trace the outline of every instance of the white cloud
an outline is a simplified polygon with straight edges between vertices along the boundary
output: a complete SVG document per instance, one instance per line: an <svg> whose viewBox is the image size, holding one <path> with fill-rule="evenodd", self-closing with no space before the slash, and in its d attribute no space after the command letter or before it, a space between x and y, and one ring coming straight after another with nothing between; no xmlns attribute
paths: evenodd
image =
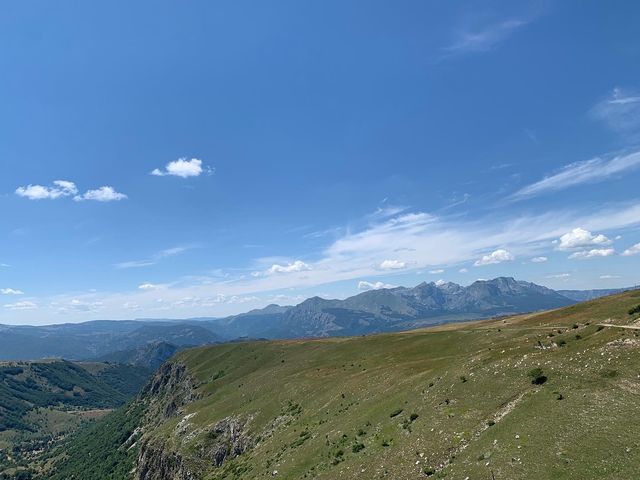
<svg viewBox="0 0 640 480"><path fill-rule="evenodd" d="M625 171L634 169L640 167L640 151L627 154L616 156L608 160L599 157L589 160L572 163L562 168L559 172L527 186L518 191L510 197L513 201L553 191L561 190L575 185L600 182L610 177Z"/></svg>
<svg viewBox="0 0 640 480"><path fill-rule="evenodd" d="M10 304L5 304L4 307L9 309L12 310L30 310L38 308L38 305L33 302L29 301L20 301L22 302L18 302Z"/></svg>
<svg viewBox="0 0 640 480"><path fill-rule="evenodd" d="M444 269L437 269L435 270L431 270L430 269L429 274L439 274L444 273Z"/></svg>
<svg viewBox="0 0 640 480"><path fill-rule="evenodd" d="M467 30L458 31L456 40L449 46L444 49L450 54L455 54L475 52L485 52L494 48L497 44L511 36L515 31L527 24L524 20L512 19L489 25L475 31Z"/></svg>
<svg viewBox="0 0 640 480"><path fill-rule="evenodd" d="M572 254L567 258L572 259L586 259L600 257L606 257L611 256L615 254L615 250L611 248L607 249L594 249L576 252Z"/></svg>
<svg viewBox="0 0 640 480"><path fill-rule="evenodd" d="M178 255L197 247L197 245L189 245L185 246L179 246L166 249L154 254L151 258L139 260L121 262L114 265L117 269L139 268L154 265L160 261L160 260Z"/></svg>
<svg viewBox="0 0 640 480"><path fill-rule="evenodd" d="M159 285L148 283L143 283L138 286L138 289L143 290L156 290L162 287Z"/></svg>
<svg viewBox="0 0 640 480"><path fill-rule="evenodd" d="M201 298L201 303L181 307L174 316L220 316L237 313L245 309L264 307L268 302L269 294L305 292L312 288L337 282L350 281L355 285L361 279L366 279L373 283L384 278L379 276L390 273L379 269L379 263L386 259L395 259L417 270L427 270L435 265L466 265L487 252L500 248L506 249L518 257L528 259L538 254L541 245L547 244L567 232L567 225L578 225L593 232L611 232L612 238L621 229L640 227L640 202L610 203L597 209L589 205L576 204L571 207L559 208L534 215L525 215L507 210L494 211L489 216L477 216L473 218L436 216L425 213L407 213L371 224L359 230L344 229L344 233L322 250L306 252L314 258L313 269L305 273L251 276L248 269L228 270L230 276L213 275L208 278L183 278L172 284L170 289L161 290L163 301L159 302L157 292L137 289L118 293L91 294L86 302L103 301L106 307L92 315L74 310L69 312L65 320L72 321L103 318L107 315L115 319L131 318L131 311L123 308L124 302L137 303L148 316L171 314L171 304L186 297ZM47 316L51 298L35 299L41 309L21 313L20 321L42 322ZM262 300L241 305L222 302L213 303L211 291L231 297L259 296ZM286 265L289 259L261 259L264 270L273 264ZM62 303L79 296L75 295L63 297Z"/></svg>
<svg viewBox="0 0 640 480"><path fill-rule="evenodd" d="M447 283L444 279L440 279L435 282L436 287L437 285L438 287L443 285Z"/></svg>
<svg viewBox="0 0 640 480"><path fill-rule="evenodd" d="M640 254L640 243L638 243L623 251L622 255L625 256L631 256Z"/></svg>
<svg viewBox="0 0 640 480"><path fill-rule="evenodd" d="M599 279L614 279L621 278L620 276L616 275L604 274L606 275L600 275Z"/></svg>
<svg viewBox="0 0 640 480"><path fill-rule="evenodd" d="M461 268L459 271L459 273L467 273L468 271L468 269L466 268Z"/></svg>
<svg viewBox="0 0 640 480"><path fill-rule="evenodd" d="M78 191L74 183L66 180L57 180L53 182L53 186L34 185L30 184L25 187L18 187L15 192L19 196L27 198L31 200L56 199L75 195Z"/></svg>
<svg viewBox="0 0 640 480"><path fill-rule="evenodd" d="M78 194L79 191L75 183L65 180L55 180L52 186L32 185L30 184L25 187L18 187L15 192L18 195L32 200L55 199L73 196L74 200L78 201L87 200L92 200L106 202L126 199L127 195L117 192L112 186L104 186L94 190L89 190L83 194Z"/></svg>
<svg viewBox="0 0 640 480"><path fill-rule="evenodd" d="M109 186L102 186L101 188L86 191L83 195L75 195L74 200L78 201L89 200L103 202L118 201L123 200L128 198L126 194L120 193L116 191L113 187Z"/></svg>
<svg viewBox="0 0 640 480"><path fill-rule="evenodd" d="M0 293L4 295L22 295L25 293L22 291L17 289L7 288L2 288L1 290L0 288Z"/></svg>
<svg viewBox="0 0 640 480"><path fill-rule="evenodd" d="M624 136L636 137L640 132L640 94L632 91L628 91L618 88L614 88L610 95L599 103L592 109L591 113L594 118L604 121L610 129Z"/></svg>
<svg viewBox="0 0 640 480"><path fill-rule="evenodd" d="M373 290L386 289L395 288L395 286L391 284L387 284L379 281L378 282L358 281L358 290L365 291Z"/></svg>
<svg viewBox="0 0 640 480"><path fill-rule="evenodd" d="M391 260L388 259L384 260L380 263L379 268L383 270L391 270L402 269L406 268L406 262L401 261L397 260Z"/></svg>
<svg viewBox="0 0 640 480"><path fill-rule="evenodd" d="M575 228L572 230L564 234L560 237L558 246L557 247L558 250L569 250L583 247L608 245L612 242L607 237L601 234L594 235L589 231L582 228Z"/></svg>
<svg viewBox="0 0 640 480"><path fill-rule="evenodd" d="M498 249L491 253L483 256L474 263L474 266L481 266L501 263L515 260L515 256L508 251L504 249Z"/></svg>
<svg viewBox="0 0 640 480"><path fill-rule="evenodd" d="M151 173L151 175L158 176L177 176L183 178L196 177L204 173L210 174L214 171L211 167L203 166L202 160L194 158L189 160L185 158L180 158L180 159L170 162L166 165L164 170L156 168Z"/></svg>
<svg viewBox="0 0 640 480"><path fill-rule="evenodd" d="M543 263L548 261L548 258L544 256L539 256L531 259L531 262L534 263Z"/></svg>
<svg viewBox="0 0 640 480"><path fill-rule="evenodd" d="M547 277L545 278L552 279L559 279L572 277L570 273L558 273L560 274L555 274L547 275Z"/></svg>
<svg viewBox="0 0 640 480"><path fill-rule="evenodd" d="M297 260L292 263L289 263L285 265L278 264L274 264L266 270L262 272L254 272L251 274L255 277L268 275L285 274L312 270L312 267L308 264L299 260Z"/></svg>

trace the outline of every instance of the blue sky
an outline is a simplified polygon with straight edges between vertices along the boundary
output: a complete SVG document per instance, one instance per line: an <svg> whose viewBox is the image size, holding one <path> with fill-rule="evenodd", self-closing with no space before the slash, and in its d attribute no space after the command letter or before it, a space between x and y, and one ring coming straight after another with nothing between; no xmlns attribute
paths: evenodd
<svg viewBox="0 0 640 480"><path fill-rule="evenodd" d="M640 39L638 2L546 2L298 1L234 2L16 2L4 5L0 17L0 323L55 323L103 318L222 316L273 303L291 304L313 295L344 297L369 288L442 280L468 284L478 279L507 275L557 288L608 288L637 284L640 255Z"/></svg>

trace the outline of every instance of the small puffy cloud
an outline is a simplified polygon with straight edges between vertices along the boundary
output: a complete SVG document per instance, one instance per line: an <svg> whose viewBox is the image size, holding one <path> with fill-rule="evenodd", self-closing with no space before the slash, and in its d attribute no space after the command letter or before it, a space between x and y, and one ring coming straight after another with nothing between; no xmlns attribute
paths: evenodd
<svg viewBox="0 0 640 480"><path fill-rule="evenodd" d="M116 191L113 187L109 186L103 186L93 190L87 190L84 194L75 196L74 200L78 201L82 201L86 200L91 201L107 202L124 200L128 198L126 194L120 193Z"/></svg>
<svg viewBox="0 0 640 480"><path fill-rule="evenodd" d="M435 282L436 287L437 285L438 287L443 285L447 283L444 279L440 279Z"/></svg>
<svg viewBox="0 0 640 480"><path fill-rule="evenodd" d="M379 268L383 270L390 270L403 269L406 267L406 263L398 260L389 260L387 259L380 263Z"/></svg>
<svg viewBox="0 0 640 480"><path fill-rule="evenodd" d="M581 228L574 228L574 229L560 237L558 246L557 247L558 250L570 250L575 248L579 248L591 246L609 245L612 242L607 237L601 234L595 235L589 231Z"/></svg>
<svg viewBox="0 0 640 480"><path fill-rule="evenodd" d="M34 303L30 301L20 301L22 302L18 302L10 304L5 304L3 308L7 308L11 310L29 310L36 309L38 308L37 304Z"/></svg>
<svg viewBox="0 0 640 480"><path fill-rule="evenodd" d="M621 278L620 276L616 275L604 274L606 275L600 275L599 279L614 279Z"/></svg>
<svg viewBox="0 0 640 480"><path fill-rule="evenodd" d="M611 256L615 254L615 250L611 248L606 249L594 249L576 252L572 254L567 258L572 259L585 259L601 257L606 257Z"/></svg>
<svg viewBox="0 0 640 480"><path fill-rule="evenodd" d="M622 255L625 256L631 256L640 254L640 243L638 243L623 251Z"/></svg>
<svg viewBox="0 0 640 480"><path fill-rule="evenodd" d="M203 166L202 160L194 158L189 160L185 158L180 158L180 159L170 162L166 165L164 169L154 169L151 173L151 175L158 176L177 176L182 178L195 177L199 176L203 173L211 174L213 171L212 167Z"/></svg>
<svg viewBox="0 0 640 480"><path fill-rule="evenodd" d="M138 289L143 290L147 290L145 291L152 290L156 290L160 288L162 288L158 285L149 283L143 283L138 286Z"/></svg>
<svg viewBox="0 0 640 480"><path fill-rule="evenodd" d="M297 260L292 263L289 263L285 265L278 264L274 264L266 270L262 272L253 272L251 276L258 277L267 275L271 275L292 273L312 270L312 267L308 264L299 260Z"/></svg>
<svg viewBox="0 0 640 480"><path fill-rule="evenodd" d="M498 249L491 253L483 256L474 263L474 266L481 266L501 263L515 260L515 256L508 251L504 249Z"/></svg>
<svg viewBox="0 0 640 480"><path fill-rule="evenodd" d="M431 270L430 269L429 274L439 274L444 273L444 270L442 269L438 269L434 270Z"/></svg>
<svg viewBox="0 0 640 480"><path fill-rule="evenodd" d="M466 268L461 268L459 271L459 273L467 273L468 271L468 269Z"/></svg>
<svg viewBox="0 0 640 480"><path fill-rule="evenodd" d="M543 263L549 260L548 259L548 258L544 256L538 256L540 257L535 257L531 259L531 262L534 263Z"/></svg>
<svg viewBox="0 0 640 480"><path fill-rule="evenodd" d="M25 293L22 291L17 289L7 288L2 288L1 290L0 288L0 293L3 295L22 295Z"/></svg>
<svg viewBox="0 0 640 480"><path fill-rule="evenodd" d="M364 291L395 288L394 285L384 283L379 281L374 283L366 281L360 281L358 284L358 290Z"/></svg>
<svg viewBox="0 0 640 480"><path fill-rule="evenodd" d="M78 190L74 183L66 180L55 180L51 186L35 185L30 184L26 186L17 188L15 192L17 195L32 200L55 199L71 196L77 194Z"/></svg>
<svg viewBox="0 0 640 480"><path fill-rule="evenodd" d="M545 278L552 279L559 279L572 277L570 273L558 273L560 274L555 274L547 275L547 277Z"/></svg>

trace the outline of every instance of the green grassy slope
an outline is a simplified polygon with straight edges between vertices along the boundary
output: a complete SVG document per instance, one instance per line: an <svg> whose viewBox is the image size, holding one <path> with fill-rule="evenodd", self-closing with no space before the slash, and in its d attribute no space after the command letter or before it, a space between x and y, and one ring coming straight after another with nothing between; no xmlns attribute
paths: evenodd
<svg viewBox="0 0 640 480"><path fill-rule="evenodd" d="M597 326L599 322L627 325L635 320L627 311L640 302L639 290L554 311L495 320L452 325L397 334L298 341L256 342L196 348L179 353L172 362L185 365L198 397L166 418L159 415L168 400L158 395L146 397L148 414L141 444L180 465L180 473L156 470L169 462L150 461L145 479L186 478L189 471L197 479L317 478L322 479L412 479L424 477L462 479L594 479L637 478L640 474L640 406L640 341L635 330Z"/></svg>

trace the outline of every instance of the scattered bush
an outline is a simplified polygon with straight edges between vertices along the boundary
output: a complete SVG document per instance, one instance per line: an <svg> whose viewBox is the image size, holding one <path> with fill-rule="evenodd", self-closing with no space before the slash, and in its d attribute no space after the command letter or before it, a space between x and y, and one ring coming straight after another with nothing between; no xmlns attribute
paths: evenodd
<svg viewBox="0 0 640 480"><path fill-rule="evenodd" d="M459 377L462 383L466 383L467 382L467 378L463 375Z"/></svg>
<svg viewBox="0 0 640 480"><path fill-rule="evenodd" d="M604 378L614 378L618 376L618 372L615 370L605 370L601 372L601 376Z"/></svg>
<svg viewBox="0 0 640 480"><path fill-rule="evenodd" d="M399 415L403 412L403 409L396 409L398 410L394 410L390 415L390 418L393 418Z"/></svg>
<svg viewBox="0 0 640 480"><path fill-rule="evenodd" d="M412 413L410 416L410 421L412 422L416 420L419 416L417 413Z"/></svg>
<svg viewBox="0 0 640 480"><path fill-rule="evenodd" d="M352 446L352 451L353 453L357 453L364 449L365 447L366 446L362 443L357 443Z"/></svg>
<svg viewBox="0 0 640 480"><path fill-rule="evenodd" d="M628 312L629 315L633 315L637 313L640 313L640 304L631 308Z"/></svg>
<svg viewBox="0 0 640 480"><path fill-rule="evenodd" d="M541 385L543 384L547 381L547 377L543 374L543 370L540 368L534 368L528 372L529 378L530 376L532 380L531 383L535 385Z"/></svg>

